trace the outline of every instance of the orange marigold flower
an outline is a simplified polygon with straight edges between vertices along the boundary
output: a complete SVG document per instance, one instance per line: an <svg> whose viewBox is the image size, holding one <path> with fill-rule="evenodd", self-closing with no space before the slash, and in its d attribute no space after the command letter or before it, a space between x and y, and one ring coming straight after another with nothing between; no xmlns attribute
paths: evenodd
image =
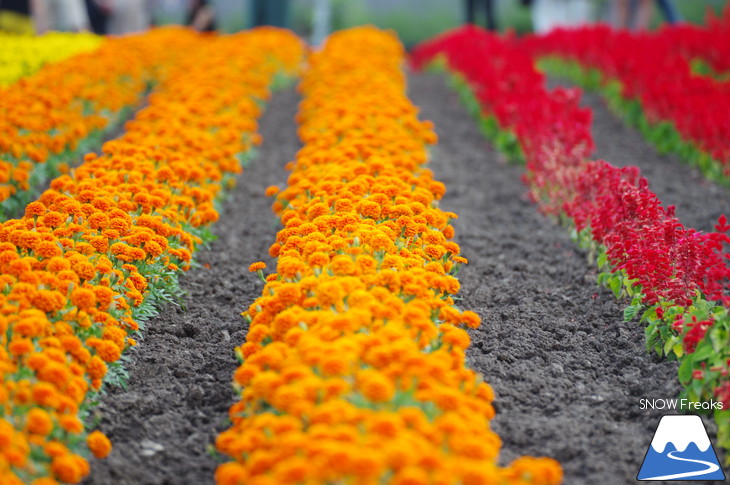
<svg viewBox="0 0 730 485"><path fill-rule="evenodd" d="M435 260L439 259L445 255L446 251L443 246L437 245L429 245L425 247L424 251L426 255Z"/></svg>
<svg viewBox="0 0 730 485"><path fill-rule="evenodd" d="M245 485L249 475L248 474L246 469L243 465L236 462L229 462L223 464L218 467L215 473L215 480L218 485Z"/></svg>
<svg viewBox="0 0 730 485"><path fill-rule="evenodd" d="M103 230L107 228L109 224L109 217L105 213L101 212L94 212L87 220L87 224L93 229L99 230Z"/></svg>
<svg viewBox="0 0 730 485"><path fill-rule="evenodd" d="M58 420L61 427L68 432L77 434L82 432L84 428L83 424L80 419L76 416L71 414L64 414L60 416L59 415Z"/></svg>
<svg viewBox="0 0 730 485"><path fill-rule="evenodd" d="M109 340L102 340L96 347L97 355L102 358L105 362L110 363L117 361L121 356L122 349L118 345L113 342Z"/></svg>
<svg viewBox="0 0 730 485"><path fill-rule="evenodd" d="M42 258L52 258L55 256L61 256L63 253L63 251L57 242L53 241L40 241L33 249L34 253Z"/></svg>
<svg viewBox="0 0 730 485"><path fill-rule="evenodd" d="M72 483L78 483L85 477L88 472L88 463L80 456L72 454L66 454L55 457L51 464L51 470L54 475L63 482Z"/></svg>
<svg viewBox="0 0 730 485"><path fill-rule="evenodd" d="M447 324L445 324L440 326L441 331L443 332L442 337L443 342L460 349L466 349L470 343L470 338L467 332L460 328Z"/></svg>
<svg viewBox="0 0 730 485"><path fill-rule="evenodd" d="M253 262L249 267L249 271L252 272L257 272L262 270L266 268L266 264L263 262Z"/></svg>
<svg viewBox="0 0 730 485"><path fill-rule="evenodd" d="M56 211L49 211L41 217L41 221L43 225L47 227L54 228L61 226L67 217L61 213Z"/></svg>
<svg viewBox="0 0 730 485"><path fill-rule="evenodd" d="M57 393L56 389L52 384L45 382L39 382L34 384L31 391L33 401L39 405L44 406L53 407L57 400Z"/></svg>
<svg viewBox="0 0 730 485"><path fill-rule="evenodd" d="M402 468L393 478L392 485L426 485L431 483L428 473L425 470L412 466Z"/></svg>
<svg viewBox="0 0 730 485"><path fill-rule="evenodd" d="M468 327L474 329L479 327L481 321L479 315L472 311L464 311L461 315L461 319L464 324Z"/></svg>
<svg viewBox="0 0 730 485"><path fill-rule="evenodd" d="M53 422L49 413L43 409L35 407L28 412L26 419L26 430L30 433L46 436L46 435L50 434L53 429Z"/></svg>
<svg viewBox="0 0 730 485"><path fill-rule="evenodd" d="M86 368L87 370L87 374L93 379L102 379L106 374L107 370L107 366L103 360L98 356L94 355L89 361Z"/></svg>
<svg viewBox="0 0 730 485"><path fill-rule="evenodd" d="M112 449L112 444L108 437L100 431L96 430L89 434L87 438L87 445L95 457L100 459L108 456Z"/></svg>
<svg viewBox="0 0 730 485"><path fill-rule="evenodd" d="M39 290L32 299L32 302L34 306L47 313L59 310L65 306L66 302L66 298L60 292L53 290Z"/></svg>
<svg viewBox="0 0 730 485"><path fill-rule="evenodd" d="M25 215L27 217L39 216L46 213L46 207L43 203L35 201L30 203L26 206Z"/></svg>
<svg viewBox="0 0 730 485"><path fill-rule="evenodd" d="M329 261L329 255L323 252L319 251L311 254L307 260L308 264L312 267L320 267L325 266Z"/></svg>
<svg viewBox="0 0 730 485"><path fill-rule="evenodd" d="M165 249L161 245L154 241L150 240L144 244L144 251L154 257L161 255Z"/></svg>
<svg viewBox="0 0 730 485"><path fill-rule="evenodd" d="M67 383L71 376L69 368L65 365L55 361L48 361L43 367L38 370L38 376L40 379L53 384L60 388L62 388Z"/></svg>
<svg viewBox="0 0 730 485"><path fill-rule="evenodd" d="M93 291L99 304L100 310L106 310L112 302L115 292L111 289L107 287L101 286L94 286Z"/></svg>
<svg viewBox="0 0 730 485"><path fill-rule="evenodd" d="M85 280L89 280L93 279L96 275L95 269L93 265L87 261L80 261L73 265L73 271L81 278Z"/></svg>
<svg viewBox="0 0 730 485"><path fill-rule="evenodd" d="M392 381L381 373L373 369L366 369L359 372L357 376L358 388L365 397L371 401L377 403L391 401L395 392L395 387Z"/></svg>
<svg viewBox="0 0 730 485"><path fill-rule="evenodd" d="M275 243L270 246L268 253L269 252L270 257L278 257L281 247L280 243Z"/></svg>
<svg viewBox="0 0 730 485"><path fill-rule="evenodd" d="M32 352L35 348L32 340L27 338L19 338L14 340L8 345L8 349L11 354L17 356L25 354Z"/></svg>
<svg viewBox="0 0 730 485"><path fill-rule="evenodd" d="M96 302L96 297L94 291L90 289L84 288L77 288L72 291L71 296L71 303L80 309L85 310L95 306Z"/></svg>
<svg viewBox="0 0 730 485"><path fill-rule="evenodd" d="M265 196L270 197L276 195L280 190L281 189L277 186L273 185L272 186L268 186L265 190Z"/></svg>

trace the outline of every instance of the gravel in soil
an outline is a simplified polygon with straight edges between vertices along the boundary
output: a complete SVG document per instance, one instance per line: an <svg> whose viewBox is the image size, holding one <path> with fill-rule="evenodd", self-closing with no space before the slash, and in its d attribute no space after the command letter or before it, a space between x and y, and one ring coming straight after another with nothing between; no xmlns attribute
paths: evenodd
<svg viewBox="0 0 730 485"><path fill-rule="evenodd" d="M283 167L295 154L299 147L294 120L298 98L292 89L274 95L261 121L260 130L265 140L251 164L239 178L238 184L225 201L220 220L212 228L218 238L209 249L196 253L196 260L204 266L192 270L181 278L181 286L186 291L185 310L170 305L156 318L148 322L145 340L130 352L131 361L127 366L130 376L128 389L110 388L96 412L101 418L100 427L112 440L114 448L107 460L94 460L87 485L168 485L212 483L217 461L209 452L217 434L228 426L228 410L235 398L231 385L233 373L237 365L233 349L244 341L247 326L240 314L261 292L264 284L247 270L251 262L262 260L272 267L267 248L275 239L276 230L275 217L270 208L272 200L263 195L267 185L285 185L287 174Z"/></svg>
<svg viewBox="0 0 730 485"><path fill-rule="evenodd" d="M566 230L541 215L525 196L526 189L520 181L521 167L506 164L481 135L478 128L440 75L423 74L410 77L410 96L421 109L423 118L434 120L440 143L433 149L431 167L437 179L445 183L448 190L440 206L458 214L455 239L470 262L459 274L463 307L480 313L483 326L472 332L472 344L466 355L470 363L495 390L497 415L492 426L504 441L500 460L504 465L520 455L549 456L562 462L566 484L620 484L633 483L663 411L640 410L640 399L674 398L680 393L676 364L646 353L643 329L637 322L623 322L623 304L595 284L595 267L571 241ZM616 134L613 158L630 160L632 151L621 152L623 134ZM598 125L606 113L596 113ZM712 434L715 427L706 420Z"/></svg>
<svg viewBox="0 0 730 485"><path fill-rule="evenodd" d="M583 92L582 105L591 108L593 115L592 133L596 147L593 157L597 159L603 159L615 166L621 167L631 165L639 166L642 174L649 182L649 187L666 206L675 204L677 216L684 226L707 232L713 231L719 216L724 213L730 216L730 190L706 179L697 168L684 163L680 157L674 154L660 154L643 136L639 131L631 127L609 109L603 97L598 92ZM554 87L559 85L570 86L567 82L551 78L548 82L548 87Z"/></svg>

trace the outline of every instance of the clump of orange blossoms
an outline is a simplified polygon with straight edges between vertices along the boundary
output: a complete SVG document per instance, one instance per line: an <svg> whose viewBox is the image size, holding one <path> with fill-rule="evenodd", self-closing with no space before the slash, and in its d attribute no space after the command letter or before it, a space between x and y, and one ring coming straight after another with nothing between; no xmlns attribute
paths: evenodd
<svg viewBox="0 0 730 485"><path fill-rule="evenodd" d="M102 136L125 118L132 107L141 103L148 86L166 73L166 66L185 53L181 46L189 44L192 33L185 35L174 29L156 29L146 34L106 39L97 50L77 55L46 66L33 75L18 81L0 92L0 218L16 214L28 203L41 185L81 159L88 150L101 144Z"/></svg>
<svg viewBox="0 0 730 485"><path fill-rule="evenodd" d="M52 181L49 189L26 207L25 217L0 224L0 429L0 484L79 482L89 473L88 456L107 456L112 444L99 432L86 436L80 416L111 371L119 367L120 354L135 341L131 337L139 328L139 319L149 315L153 304L165 293L175 293L177 270L187 268L204 228L219 217L213 203L241 170L240 156L261 138L256 132L261 102L269 96L268 87L278 73L295 71L303 55L303 45L293 34L275 29L263 29L230 36L203 36L181 29L165 47L176 61L160 66L158 87L122 137L104 144L102 155L88 154L80 167ZM161 40L168 34L144 34Z"/></svg>
<svg viewBox="0 0 730 485"><path fill-rule="evenodd" d="M277 272L269 276L262 295L243 313L251 323L246 342L237 349L242 363L233 377L241 398L229 411L234 426L219 435L216 448L234 459L217 468L217 484L271 485L332 483L420 485L435 484L558 484L563 477L559 463L547 458L519 458L505 468L496 465L501 442L488 423L494 415L492 388L465 366L465 351L471 340L465 328L479 326L477 314L457 309L452 298L460 289L455 274L463 262L450 222L457 215L439 210L438 201L446 189L425 166L428 146L437 140L431 123L419 121L416 107L407 99L401 46L394 35L366 27L335 33L322 50L310 56L310 66L300 86L304 98L298 115L300 139L305 143L292 166L287 188L280 193L274 206L284 226L269 252L277 258Z"/></svg>

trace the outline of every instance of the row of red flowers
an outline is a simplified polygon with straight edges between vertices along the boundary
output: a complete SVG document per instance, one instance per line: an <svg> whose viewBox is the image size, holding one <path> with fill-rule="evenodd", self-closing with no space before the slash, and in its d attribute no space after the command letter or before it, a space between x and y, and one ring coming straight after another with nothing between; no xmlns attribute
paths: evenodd
<svg viewBox="0 0 730 485"><path fill-rule="evenodd" d="M730 5L726 5L721 15L717 18L709 12L704 25L699 25L688 23L682 23L671 26L665 26L660 35L664 37L686 58L691 60L698 59L707 63L712 70L719 74L730 72Z"/></svg>
<svg viewBox="0 0 730 485"><path fill-rule="evenodd" d="M25 217L0 225L0 330L0 483L45 485L79 482L89 472L88 451L101 458L110 452L111 442L99 431L86 435L83 419L104 381L120 377L120 354L135 342L132 337L146 317L154 313L154 306L176 294L178 271L186 268L206 226L218 218L213 202L241 169L237 155L245 153L258 140L256 119L276 72L295 69L303 57L302 43L291 33L275 30L260 30L228 37L207 37L183 30L162 30L141 35L135 42L175 40L164 46L171 61L158 66L159 88L149 97L149 105L127 124L127 134L104 145L102 155L88 154L80 167L52 181L50 188L26 208Z"/></svg>
<svg viewBox="0 0 730 485"><path fill-rule="evenodd" d="M584 83L597 83L612 100L612 104L625 112L631 121L639 125L661 149L681 151L684 156L700 166L707 175L718 180L730 178L730 118L730 82L718 80L710 76L699 76L692 72L692 60L699 50L698 44L702 42L728 42L730 38L730 8L723 21L714 21L707 29L684 26L666 28L656 33L616 30L604 25L588 26L571 30L558 29L541 36L527 36L516 43L536 57L557 56L557 62L544 64L549 68L576 78ZM707 49L708 53L719 50L726 55L729 48L721 45ZM576 72L566 61L577 64L583 71ZM631 101L639 102L635 110ZM588 69L598 74L596 79ZM724 66L713 61L719 67Z"/></svg>
<svg viewBox="0 0 730 485"><path fill-rule="evenodd" d="M730 318L724 306L730 305L729 286L730 262L723 248L730 240L725 233L730 227L723 216L715 233L703 233L682 226L674 215L672 207L664 208L636 167L616 168L604 161L589 161L593 143L590 132L591 111L578 107L579 91L560 88L550 92L545 89L543 77L535 68L529 55L510 41L473 27L467 27L444 35L418 46L413 53L413 63L419 68L441 57L453 71L463 77L461 84L473 101L476 112L496 120L499 128L513 134L526 161L525 179L533 199L545 213L568 218L579 238L599 251L598 263L608 271L600 278L612 287L618 296L623 292L633 298L625 316L630 317L644 310L642 319L647 321L648 347L681 360L680 377L689 397L695 400L717 398L723 402L725 411L716 413L724 447L730 445L730 350L726 344Z"/></svg>
<svg viewBox="0 0 730 485"><path fill-rule="evenodd" d="M505 468L496 464L501 441L491 429L493 391L478 374L465 367L465 351L471 341L464 327L479 326L477 314L455 308L453 298L460 288L455 273L463 262L450 220L457 216L437 208L445 188L424 165L427 160L426 146L437 140L431 123L417 120L417 109L406 97L402 46L393 35L368 27L333 33L322 51L314 54L300 87L304 97L297 119L304 147L298 154L286 187L273 206L284 225L270 251L277 259L277 272L267 276L263 293L244 313L250 323L246 342L237 349L242 362L234 377L241 399L230 410L233 426L218 437L217 448L235 460L217 468L217 484L278 485L305 483L337 483L418 485L437 484L557 484L563 472L553 459L521 457ZM251 271L263 271L264 263L254 263Z"/></svg>

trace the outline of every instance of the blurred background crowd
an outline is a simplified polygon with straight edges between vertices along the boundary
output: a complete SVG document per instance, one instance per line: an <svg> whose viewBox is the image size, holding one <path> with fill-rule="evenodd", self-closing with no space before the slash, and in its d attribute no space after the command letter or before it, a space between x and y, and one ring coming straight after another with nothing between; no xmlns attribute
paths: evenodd
<svg viewBox="0 0 730 485"><path fill-rule="evenodd" d="M258 25L287 26L317 45L329 31L367 23L396 30L407 46L465 22L477 23L493 30L511 29L521 33L532 31L544 32L559 26L571 26L594 22L604 22L620 27L638 30L654 28L662 22L703 22L707 8L719 12L727 0L467 0L463 1L431 0L0 0L0 31L23 33L42 33L49 30L66 31L91 31L101 34L117 35L144 30L154 25L177 24L187 25L202 31L217 30L231 32Z"/></svg>

